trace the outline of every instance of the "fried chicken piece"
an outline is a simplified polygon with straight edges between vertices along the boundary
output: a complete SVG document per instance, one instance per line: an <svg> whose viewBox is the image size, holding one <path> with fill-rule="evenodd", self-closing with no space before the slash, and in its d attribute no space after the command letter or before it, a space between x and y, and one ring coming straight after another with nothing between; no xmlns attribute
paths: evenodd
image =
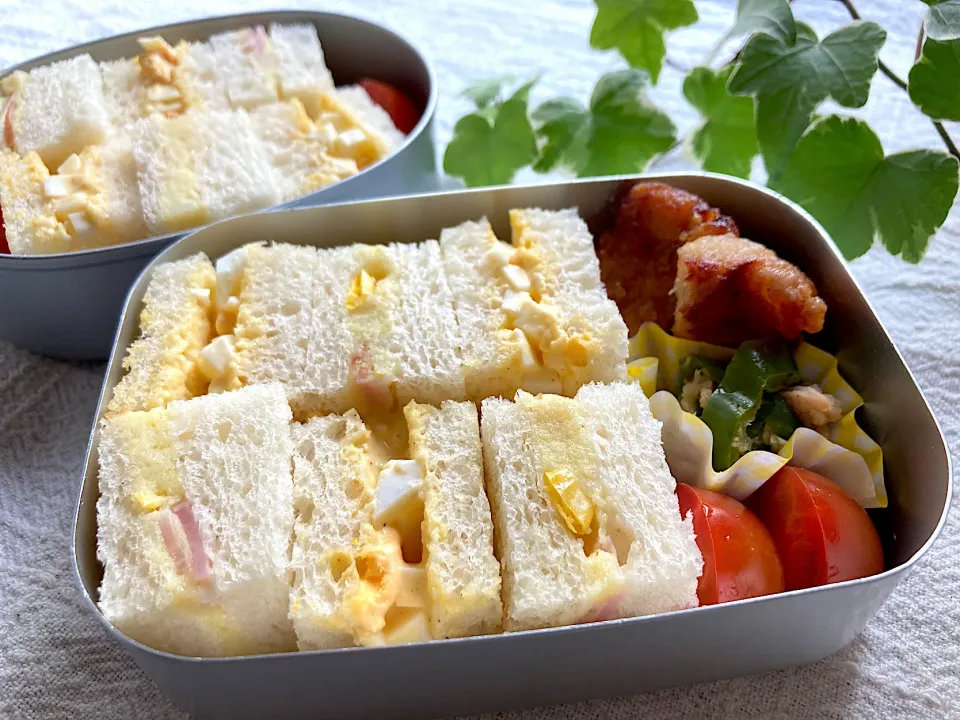
<svg viewBox="0 0 960 720"><path fill-rule="evenodd" d="M722 345L735 346L746 340L780 337L790 339L798 338L802 332L815 333L823 328L826 304L818 295L814 283L794 265L781 259L771 250L757 243L730 234L721 236L704 237L680 247L674 292L677 301L673 330L675 336Z"/></svg>
<svg viewBox="0 0 960 720"><path fill-rule="evenodd" d="M734 221L696 195L662 183L636 182L622 185L616 195L596 244L602 279L609 295L617 304L631 334L635 333L644 321L654 321L668 331L673 326L675 299L670 293L676 275L677 249L686 243L705 235L740 234Z"/></svg>

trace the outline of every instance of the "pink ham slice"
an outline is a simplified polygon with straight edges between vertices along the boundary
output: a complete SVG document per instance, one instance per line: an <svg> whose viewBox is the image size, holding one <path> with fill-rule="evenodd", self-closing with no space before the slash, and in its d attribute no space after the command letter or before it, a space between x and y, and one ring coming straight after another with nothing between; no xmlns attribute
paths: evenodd
<svg viewBox="0 0 960 720"><path fill-rule="evenodd" d="M175 524L176 520L174 515L168 510L163 510L159 519L159 525L162 537L167 551L172 558L178 574L186 576L190 569L190 564L183 547L179 539Z"/></svg>
<svg viewBox="0 0 960 720"><path fill-rule="evenodd" d="M191 554L193 577L199 583L204 583L210 581L210 561L205 552L199 525L194 514L191 503L183 501L173 507L172 511L178 518L187 538Z"/></svg>
<svg viewBox="0 0 960 720"><path fill-rule="evenodd" d="M363 410L373 413L384 413L390 411L395 403L390 384L386 382L375 374L369 355L368 345L364 344L358 353L354 354L350 360L350 379L359 396L359 400Z"/></svg>
<svg viewBox="0 0 960 720"><path fill-rule="evenodd" d="M200 528L190 503L183 500L170 510L163 510L159 520L160 530L166 548L173 560L178 573L184 576L192 575L193 579L200 584L207 584L211 579L210 567L211 563L204 549ZM174 517L178 521L186 538L189 551L189 558L177 531Z"/></svg>
<svg viewBox="0 0 960 720"><path fill-rule="evenodd" d="M262 25L258 25L249 30L246 41L246 50L251 53L258 54L264 51L267 46L268 41L268 37L264 27Z"/></svg>

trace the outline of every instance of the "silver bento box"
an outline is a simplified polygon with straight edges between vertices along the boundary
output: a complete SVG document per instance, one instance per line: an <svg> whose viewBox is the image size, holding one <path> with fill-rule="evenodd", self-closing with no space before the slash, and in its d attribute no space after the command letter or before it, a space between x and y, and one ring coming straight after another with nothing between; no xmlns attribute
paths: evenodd
<svg viewBox="0 0 960 720"><path fill-rule="evenodd" d="M367 76L388 82L404 91L422 113L419 123L394 153L347 180L275 207L304 207L348 200L433 191L438 187L432 128L437 99L436 77L424 56L409 41L375 23L335 13L306 11L277 11L232 15L149 28L55 52L7 69L0 76L88 53L98 62L137 55L141 49L136 39L158 33L170 42L204 40L218 32L271 23L308 23L316 26L326 61L337 85L349 84ZM65 254L34 256L0 254L0 338L25 349L63 359L86 360L107 358L124 299L133 281L153 256L185 233L178 233L120 245Z"/></svg>
<svg viewBox="0 0 960 720"><path fill-rule="evenodd" d="M735 218L744 235L762 241L809 273L830 307L826 327L815 342L838 356L842 372L866 399L859 422L883 448L890 506L871 513L883 541L888 570L869 578L749 600L646 617L527 632L399 646L218 659L178 657L143 646L114 630L95 606L101 570L96 558L97 429L91 434L77 509L73 550L77 577L87 605L114 638L178 705L202 717L436 717L620 695L795 666L821 659L850 643L936 538L945 520L951 492L950 460L941 431L909 370L823 229L799 207L766 189L736 179L704 173L647 175L692 191ZM187 236L160 254L136 282L127 298L96 416L98 422L120 374L125 349L138 332L138 317L152 266L203 250L213 259L245 243L263 239L322 246L354 243L413 242L437 236L442 228L487 215L498 234L507 235L507 210L517 207L563 208L575 205L587 219L605 205L623 178L445 193L262 214L221 222Z"/></svg>

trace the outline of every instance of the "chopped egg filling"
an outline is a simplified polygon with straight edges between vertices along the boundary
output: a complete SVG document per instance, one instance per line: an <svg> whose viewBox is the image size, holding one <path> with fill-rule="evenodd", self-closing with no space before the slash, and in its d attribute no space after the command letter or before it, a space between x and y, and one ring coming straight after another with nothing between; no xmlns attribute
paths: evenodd
<svg viewBox="0 0 960 720"><path fill-rule="evenodd" d="M579 537L589 535L597 506L589 498L579 482L567 470L545 471L544 482L549 497L554 507L564 524L570 532Z"/></svg>
<svg viewBox="0 0 960 720"><path fill-rule="evenodd" d="M198 369L211 381L216 380L227 374L230 370L235 350L235 339L233 335L223 335L217 337L203 348L197 360Z"/></svg>
<svg viewBox="0 0 960 720"><path fill-rule="evenodd" d="M352 311L356 310L362 306L368 298L372 296L376 289L377 283L377 279L369 273L365 269L361 269L352 280L345 302L347 310Z"/></svg>

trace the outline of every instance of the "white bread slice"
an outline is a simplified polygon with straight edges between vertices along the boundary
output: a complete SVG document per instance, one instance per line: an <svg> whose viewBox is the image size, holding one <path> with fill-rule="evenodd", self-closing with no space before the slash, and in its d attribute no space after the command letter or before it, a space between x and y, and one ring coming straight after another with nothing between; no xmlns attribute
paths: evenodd
<svg viewBox="0 0 960 720"><path fill-rule="evenodd" d="M482 433L487 486L494 517L498 555L502 565L505 629L512 631L663 612L697 605L696 586L702 563L689 518L682 520L659 439L660 429L639 386L617 383L583 386L576 400L554 395L534 396L518 391L515 403L493 398L482 401ZM548 484L556 472L573 479L594 510L588 534L577 536L563 519Z"/></svg>
<svg viewBox="0 0 960 720"><path fill-rule="evenodd" d="M406 137L394 124L389 114L372 100L364 88L358 85L351 85L337 88L336 93L342 102L351 108L364 125L366 127L378 133L384 138L391 149L395 148L404 142Z"/></svg>
<svg viewBox="0 0 960 720"><path fill-rule="evenodd" d="M265 104L251 110L250 114L255 132L265 148L276 176L281 183L281 195L284 200L290 200L330 185L357 173L358 169L355 161L350 158L339 158L328 154L336 137L336 131L323 133L310 118L300 100L294 99L288 101Z"/></svg>
<svg viewBox="0 0 960 720"><path fill-rule="evenodd" d="M105 139L109 124L99 67L87 53L70 59L35 68L29 72L14 95L11 116L14 143L13 148L21 155L36 151L49 170L56 168L71 154L78 154L87 146L101 143Z"/></svg>
<svg viewBox="0 0 960 720"><path fill-rule="evenodd" d="M317 650L371 643L385 625L385 615L397 592L397 568L400 548L387 531L373 529L373 500L378 469L371 452L371 436L354 410L342 416L333 415L311 419L307 424L292 426L295 522L291 567L293 578L290 599L290 613L300 650Z"/></svg>
<svg viewBox="0 0 960 720"><path fill-rule="evenodd" d="M212 111L226 111L231 109L227 94L225 81L217 65L215 52L209 44L204 42L188 43L180 42L177 47L180 63L175 78L185 100L187 110Z"/></svg>
<svg viewBox="0 0 960 720"><path fill-rule="evenodd" d="M111 122L119 131L124 132L137 120L155 112L171 117L193 110L230 110L223 81L217 72L212 49L207 44L181 42L171 51L176 64L171 64L171 82L157 82L154 77L144 73L141 61L142 56L100 63L105 99Z"/></svg>
<svg viewBox="0 0 960 720"><path fill-rule="evenodd" d="M298 99L304 106L311 117L316 117L321 110L320 100L322 93L334 90L334 84L331 74L325 64L323 53L316 29L312 24L294 24L288 25L274 24L269 27L269 38L276 57L276 76L280 96L285 99Z"/></svg>
<svg viewBox="0 0 960 720"><path fill-rule="evenodd" d="M99 247L143 239L147 233L136 182L136 170L129 145L122 136L105 145L88 147L77 156L73 156L56 172L51 174L35 152L21 158L11 151L0 151L0 202L4 208L11 252L25 254L45 254Z"/></svg>
<svg viewBox="0 0 960 720"><path fill-rule="evenodd" d="M453 295L462 338L468 396L476 400L497 395L511 398L517 389L561 393L571 397L581 385L593 381L608 382L626 378L627 330L614 303L605 296L591 235L575 210L549 211L530 209L511 211L512 247L499 242L486 219L443 230L440 240L447 277Z"/></svg>
<svg viewBox="0 0 960 720"><path fill-rule="evenodd" d="M464 637L499 632L502 622L500 568L493 551L493 524L488 500L484 490L483 464L477 410L473 403L446 401L439 407L411 402L403 409L409 430L409 455L424 468L425 478L423 488L424 509L423 542L428 591L430 596L429 617L432 635L436 638Z"/></svg>
<svg viewBox="0 0 960 720"><path fill-rule="evenodd" d="M504 629L508 632L572 624L584 620L593 611L616 596L623 584L622 573L614 555L598 547L585 552L583 541L572 535L558 517L543 485L544 464L552 461L541 459L532 439L536 424L522 406L499 398L488 398L481 405L481 426L486 484L494 520L496 552L501 564ZM580 459L586 464L589 460L589 454Z"/></svg>
<svg viewBox="0 0 960 720"><path fill-rule="evenodd" d="M411 399L434 403L464 397L463 371L459 356L459 337L450 294L445 281L437 241L427 241L416 245L354 246L316 251L303 249L289 262L278 258L276 267L288 268L275 271L267 257L293 251L265 247L256 252L257 261L244 269L237 326L237 375L241 385L277 379L289 384L288 392L296 416L305 417L356 408L364 413L383 414L402 407ZM363 271L376 283L362 297L350 292ZM303 313L307 297L313 297L309 313ZM312 262L308 254L317 252ZM306 282L312 278L312 291Z"/></svg>
<svg viewBox="0 0 960 720"><path fill-rule="evenodd" d="M278 59L263 25L216 34L210 37L208 41L215 55L216 64L225 83L228 100L233 108L248 110L265 103L276 102L279 98L275 73Z"/></svg>
<svg viewBox="0 0 960 720"><path fill-rule="evenodd" d="M144 115L142 93L146 90L142 86L138 63L132 57L103 62L99 64L102 77L104 96L110 122L117 130L122 131Z"/></svg>
<svg viewBox="0 0 960 720"><path fill-rule="evenodd" d="M315 248L280 244L268 245L248 245L245 250L246 258L239 299L240 303L234 334L236 338L235 372L238 386L276 381L282 382L289 398L295 403L303 387L310 341L314 277L319 274L319 257Z"/></svg>
<svg viewBox="0 0 960 720"><path fill-rule="evenodd" d="M196 366L196 358L211 336L211 304L215 283L215 270L205 254L200 253L178 261L161 264L155 268L144 298L140 319L141 334L128 350L122 365L127 372L114 389L108 408L111 413L121 413L134 410L147 410L164 406L171 401L191 398L206 391L206 382Z"/></svg>
<svg viewBox="0 0 960 720"><path fill-rule="evenodd" d="M588 433L592 431L598 460L600 482L594 491L605 496L606 526L619 555L625 558L624 568L626 588L618 614L622 617L645 615L697 606L697 580L702 570L702 557L696 544L691 517L681 518L675 493L676 483L669 470L661 443L661 425L652 415L648 401L639 384L618 382L607 385L592 383L582 387L576 397L588 421Z"/></svg>
<svg viewBox="0 0 960 720"><path fill-rule="evenodd" d="M156 234L176 232L232 215L258 210L278 202L280 198L277 182L265 150L258 141L247 113L232 112L193 112L171 119L154 114L138 121L132 129L134 157L136 161L144 213L150 230Z"/></svg>
<svg viewBox="0 0 960 720"><path fill-rule="evenodd" d="M220 656L286 651L296 647L288 615L287 565L293 518L289 409L279 386L264 386L172 404L169 408L123 414L103 421L99 446L98 557L105 567L98 603L107 620L129 637L160 650L183 655ZM178 520L185 507L195 520L193 536L201 547L191 545L190 523ZM209 578L198 577L193 566L198 562L208 570Z"/></svg>

